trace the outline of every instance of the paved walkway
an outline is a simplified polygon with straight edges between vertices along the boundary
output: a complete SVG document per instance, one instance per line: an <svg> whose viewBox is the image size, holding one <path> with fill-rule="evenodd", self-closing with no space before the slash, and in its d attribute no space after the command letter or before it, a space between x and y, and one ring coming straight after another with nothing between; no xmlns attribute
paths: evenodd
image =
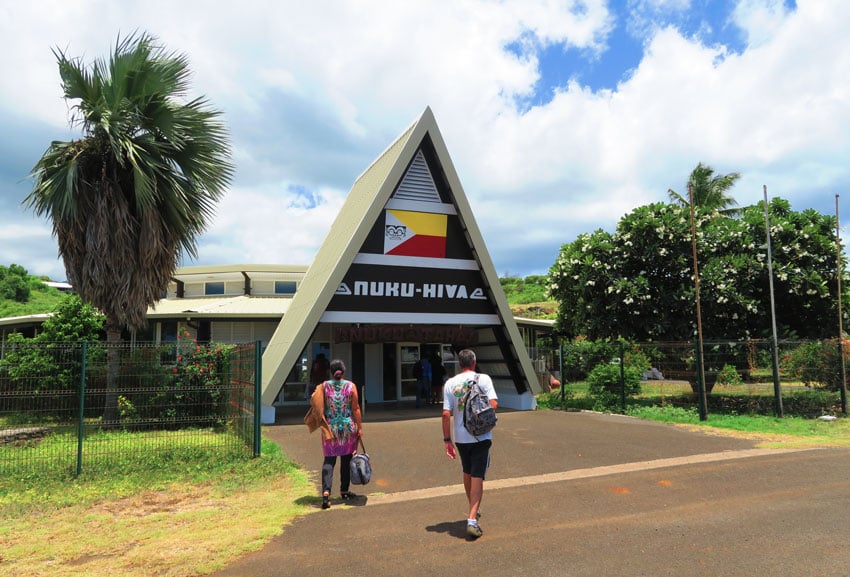
<svg viewBox="0 0 850 577"><path fill-rule="evenodd" d="M354 507L335 502L331 509L303 516L260 551L248 555L215 575L249 577L285 575L422 576L473 572L462 567L473 559L487 559L491 565L483 573L491 575L772 575L850 575L850 528L844 512L850 501L850 450L762 450L750 441L716 436L614 415L549 411L501 412L482 506L485 535L474 544L464 541L466 502L460 482L460 465L444 456L438 407L371 410L366 414L364 439L374 467L372 482L360 490L365 496ZM308 435L300 410L281 416L279 423L264 430L291 458L306 465L317 483L321 459L318 434Z"/></svg>

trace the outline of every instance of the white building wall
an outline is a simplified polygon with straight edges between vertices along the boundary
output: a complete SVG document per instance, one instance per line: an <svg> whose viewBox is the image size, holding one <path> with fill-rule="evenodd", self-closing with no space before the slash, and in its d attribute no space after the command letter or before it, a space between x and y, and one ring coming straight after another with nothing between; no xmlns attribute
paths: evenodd
<svg viewBox="0 0 850 577"><path fill-rule="evenodd" d="M252 296L263 296L274 295L275 280L252 280L251 285L251 292Z"/></svg>
<svg viewBox="0 0 850 577"><path fill-rule="evenodd" d="M268 344L279 322L254 322L253 325L253 340L255 341L259 340L264 348Z"/></svg>

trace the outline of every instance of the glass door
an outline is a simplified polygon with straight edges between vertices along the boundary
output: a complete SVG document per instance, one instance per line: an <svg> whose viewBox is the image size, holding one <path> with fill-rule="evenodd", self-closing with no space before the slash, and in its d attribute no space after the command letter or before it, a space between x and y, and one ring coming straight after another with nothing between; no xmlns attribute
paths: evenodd
<svg viewBox="0 0 850 577"><path fill-rule="evenodd" d="M445 378L447 379L456 375L459 371L457 361L454 350L451 345L445 344L441 346L441 359L445 372Z"/></svg>
<svg viewBox="0 0 850 577"><path fill-rule="evenodd" d="M414 366L420 357L420 349L418 343L403 343L399 345L400 349L399 360L400 390L399 399L404 400L411 400L416 398L417 386L417 381L414 375Z"/></svg>

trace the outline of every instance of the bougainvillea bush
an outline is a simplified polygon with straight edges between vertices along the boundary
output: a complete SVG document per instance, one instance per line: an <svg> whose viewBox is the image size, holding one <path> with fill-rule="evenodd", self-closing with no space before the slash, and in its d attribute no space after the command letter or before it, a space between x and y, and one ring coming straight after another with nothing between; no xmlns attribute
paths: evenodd
<svg viewBox="0 0 850 577"><path fill-rule="evenodd" d="M225 414L229 358L234 346L216 343L200 344L184 327L178 335L175 363L171 371L171 379L160 393L158 401L160 417L164 418L178 426L187 422L197 425L199 417L207 418L207 424L218 424L219 418Z"/></svg>
<svg viewBox="0 0 850 577"><path fill-rule="evenodd" d="M807 386L823 388L833 391L839 390L841 385L841 358L838 338L834 340L806 342L801 344L780 359L781 372L789 378L801 381ZM842 344L845 367L850 370L850 339L844 339Z"/></svg>

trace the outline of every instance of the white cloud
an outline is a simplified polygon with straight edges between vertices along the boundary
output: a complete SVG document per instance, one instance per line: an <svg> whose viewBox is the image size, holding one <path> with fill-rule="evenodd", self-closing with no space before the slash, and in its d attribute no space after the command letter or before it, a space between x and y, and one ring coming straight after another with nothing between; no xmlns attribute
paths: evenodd
<svg viewBox="0 0 850 577"><path fill-rule="evenodd" d="M748 45L739 51L705 43L676 26L676 19L699 6L682 0L628 2L633 17L640 17L646 52L638 67L613 90L594 91L575 83L562 87L548 103L520 111L515 102L532 95L540 76L538 49L559 45L606 60L612 32L626 25L630 15L604 1L575 3L574 10L555 0L396 2L321 1L165 2L79 0L73 3L40 1L0 6L0 52L5 69L17 72L0 77L0 117L15 117L15 127L51 125L60 139L68 123L51 46L89 59L106 55L120 31L145 30L158 36L167 48L188 54L194 74L193 88L222 110L233 134L237 177L208 233L200 241L200 262L268 262L309 264L356 177L428 104L432 107L497 269L523 274L544 272L553 263L560 245L601 226L611 230L622 215L638 205L666 199L667 188L680 188L697 162L706 162L720 172L738 171L744 175L733 193L744 204L760 200L762 183L800 209L812 206L830 212L835 193L850 185L847 157L850 152L850 47L845 38L850 22L850 5L840 0L800 0L794 12L771 0L742 0L728 16L745 32ZM26 242L41 247L41 256L23 264L31 269L56 257L48 226ZM17 170L0 163L0 179L21 180L46 144ZM13 253L8 242L1 242L0 264L14 262ZM21 219L20 214L0 213L0 230ZM7 133L5 147L12 151L19 139ZM3 194L17 194L21 189L0 183ZM508 49L525 41L525 52Z"/></svg>
<svg viewBox="0 0 850 577"><path fill-rule="evenodd" d="M781 29L787 18L788 12L784 0L741 0L732 12L732 18L736 25L744 31L750 46L758 46L769 40L777 30Z"/></svg>

